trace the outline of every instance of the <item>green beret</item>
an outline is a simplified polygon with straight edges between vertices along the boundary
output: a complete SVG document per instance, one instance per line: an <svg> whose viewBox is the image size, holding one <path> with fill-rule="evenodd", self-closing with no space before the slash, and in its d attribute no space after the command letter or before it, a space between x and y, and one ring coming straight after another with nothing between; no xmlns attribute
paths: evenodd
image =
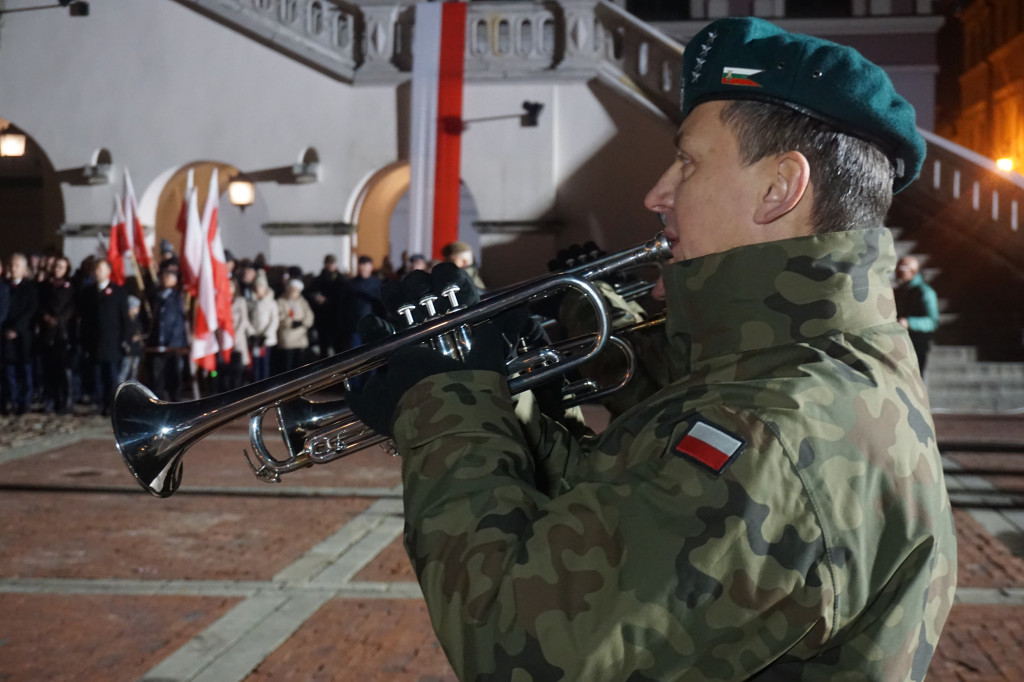
<svg viewBox="0 0 1024 682"><path fill-rule="evenodd" d="M866 59L855 49L811 36L789 33L761 18L721 18L702 29L688 44L684 52L682 68L682 114L684 119L696 105L709 100L747 99L766 101L790 107L846 133L876 144L888 156L895 170L894 192L900 191L918 176L926 153L925 141L916 129L914 108L897 93L884 70Z"/></svg>

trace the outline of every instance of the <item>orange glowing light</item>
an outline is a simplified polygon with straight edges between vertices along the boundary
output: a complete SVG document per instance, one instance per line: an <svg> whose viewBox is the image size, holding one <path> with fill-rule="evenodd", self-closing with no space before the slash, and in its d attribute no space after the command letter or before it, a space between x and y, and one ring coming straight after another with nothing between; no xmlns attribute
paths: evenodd
<svg viewBox="0 0 1024 682"><path fill-rule="evenodd" d="M1013 159L1006 157L997 160L996 163L998 168L1003 171L1007 172L1012 171L1014 167L1014 163Z"/></svg>

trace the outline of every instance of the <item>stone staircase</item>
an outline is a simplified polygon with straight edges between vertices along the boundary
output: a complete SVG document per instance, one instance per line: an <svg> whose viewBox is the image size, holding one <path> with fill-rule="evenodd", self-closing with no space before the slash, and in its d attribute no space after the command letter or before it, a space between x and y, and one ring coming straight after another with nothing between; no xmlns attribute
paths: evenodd
<svg viewBox="0 0 1024 682"><path fill-rule="evenodd" d="M934 412L945 413L1024 413L1024 233L1021 228L1021 207L1024 202L1024 177L999 172L992 161L924 131L928 144L928 156L920 179L895 198L889 221L902 227L894 230L898 255L913 254L922 262L922 274L939 296L940 322L925 378Z"/></svg>
<svg viewBox="0 0 1024 682"><path fill-rule="evenodd" d="M1002 362L978 361L977 347L936 345L929 356L927 371L925 377L933 412L942 413L978 413L982 414L1003 413L1015 413L1024 415L1024 362Z"/></svg>
<svg viewBox="0 0 1024 682"><path fill-rule="evenodd" d="M1005 360L1015 354L1014 344L1007 346L976 327L976 315L961 315L959 307L972 304L964 296L949 295L945 287L944 268L957 268L957 263L942 263L931 253L919 249L928 248L928 243L906 238L907 229L892 228L898 256L913 255L920 261L922 277L936 290L939 297L940 325L929 359L925 379L934 413L1004 414L1024 412L1024 362ZM979 352L985 355L1003 357L1002 361L979 359Z"/></svg>

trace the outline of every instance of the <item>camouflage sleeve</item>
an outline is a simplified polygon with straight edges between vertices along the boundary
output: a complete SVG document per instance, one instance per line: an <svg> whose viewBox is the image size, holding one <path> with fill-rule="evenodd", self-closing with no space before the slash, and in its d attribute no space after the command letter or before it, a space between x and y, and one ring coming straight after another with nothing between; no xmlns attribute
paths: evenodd
<svg viewBox="0 0 1024 682"><path fill-rule="evenodd" d="M425 596L434 627L460 680L744 680L801 643L811 650L828 639L832 626L833 589L823 539L812 509L771 433L754 419L747 435L749 453L722 476L708 475L664 448L686 425L680 418L600 446L609 452L589 452L587 459L608 459L607 469L553 497L539 489L539 467L515 418L505 379L496 373L458 372L424 379L403 397L394 430L403 461L407 548ZM666 429L656 441L645 434Z"/></svg>
<svg viewBox="0 0 1024 682"><path fill-rule="evenodd" d="M596 327L596 317L592 305L579 294L571 293L564 298L559 308L558 320L565 328L569 337L580 335L594 331ZM603 297L612 316L613 327L618 328L636 323L645 319L645 311L637 302L625 300L614 288L611 284L600 280L593 282Z"/></svg>
<svg viewBox="0 0 1024 682"><path fill-rule="evenodd" d="M543 415L533 391L526 391L514 397L515 414L523 435L525 446L536 466L535 487L552 497L564 488L564 477L570 461L581 455L581 448L573 433L589 432L583 420L582 411L577 407L566 411L559 421Z"/></svg>

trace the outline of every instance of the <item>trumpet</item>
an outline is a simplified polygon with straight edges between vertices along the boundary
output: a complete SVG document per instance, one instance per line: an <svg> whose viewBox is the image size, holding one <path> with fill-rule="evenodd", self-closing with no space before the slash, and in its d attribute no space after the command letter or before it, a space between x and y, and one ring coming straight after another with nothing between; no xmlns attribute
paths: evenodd
<svg viewBox="0 0 1024 682"><path fill-rule="evenodd" d="M296 399L339 385L347 390L351 379L387 365L387 358L404 346L427 343L442 349L470 343L472 326L488 320L505 311L541 300L564 290L575 290L593 306L598 326L588 345L561 351L545 347L516 358L510 370L509 389L513 395L533 388L590 361L604 350L611 336L611 322L602 297L591 282L621 269L670 257L668 240L659 234L656 238L634 248L560 273L553 273L504 290L472 306L437 315L374 344L357 348L233 390L192 401L173 403L161 401L147 388L136 382L123 382L115 393L111 417L117 447L129 471L144 490L158 497L170 497L181 485L183 456L193 444L231 421L249 414L249 434L255 463L244 453L258 479L272 482L280 480L280 475L338 458L388 438L365 427L345 405L317 409L305 416L293 417L295 411L303 409ZM276 408L280 423L300 423L302 428L286 434L290 455L285 459L277 459L267 449L262 432L263 415ZM296 445L315 432L316 437L310 447Z"/></svg>
<svg viewBox="0 0 1024 682"><path fill-rule="evenodd" d="M261 438L254 447L256 463L250 459L248 463L257 477L272 482L277 481L287 461L303 461L307 458L317 464L327 463L359 449L383 442L387 439L371 432L362 432L360 423L344 399L317 402L299 398L277 406L277 423L290 457L285 461L275 460L263 446ZM632 344L617 333L608 338L608 348L613 347L624 356L626 369L614 384L603 386L593 379L580 379L561 387L561 407L567 409L588 402L596 401L623 388L634 378L637 358ZM594 344L593 333L560 343L534 356L539 363L560 362ZM258 426L254 421L263 419L261 415L254 415L250 423L250 433ZM508 371L515 372L515 366L510 364Z"/></svg>

